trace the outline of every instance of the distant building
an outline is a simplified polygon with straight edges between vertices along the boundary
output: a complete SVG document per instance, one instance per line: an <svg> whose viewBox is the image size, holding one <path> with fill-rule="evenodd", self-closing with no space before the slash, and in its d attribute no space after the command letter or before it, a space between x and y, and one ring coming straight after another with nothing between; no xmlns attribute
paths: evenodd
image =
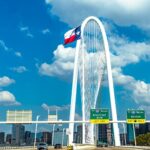
<svg viewBox="0 0 150 150"><path fill-rule="evenodd" d="M126 133L121 133L120 135L120 139L121 145L126 145L127 144L126 141Z"/></svg>
<svg viewBox="0 0 150 150"><path fill-rule="evenodd" d="M38 132L40 133L37 133L36 140L36 142L41 142L42 140L42 132ZM33 137L34 139L35 134L34 132Z"/></svg>
<svg viewBox="0 0 150 150"><path fill-rule="evenodd" d="M20 145L25 143L25 126L24 126L21 124L13 124L12 127L12 144L16 145Z"/></svg>
<svg viewBox="0 0 150 150"><path fill-rule="evenodd" d="M5 132L0 132L0 144L4 144L5 142Z"/></svg>
<svg viewBox="0 0 150 150"><path fill-rule="evenodd" d="M54 146L56 144L62 144L62 140L63 136L64 136L63 145L66 146L67 145L68 135L67 137L66 132L64 129L64 133L62 129L60 130L58 127L57 130L54 131L54 137L53 136L52 134L52 138L55 138L52 140L54 140L54 144L53 142ZM65 135L63 135L63 134L64 134Z"/></svg>
<svg viewBox="0 0 150 150"><path fill-rule="evenodd" d="M127 144L133 144L134 140L134 135L133 124L127 124Z"/></svg>
<svg viewBox="0 0 150 150"><path fill-rule="evenodd" d="M108 124L107 127L107 144L109 145L113 145L112 132L112 124Z"/></svg>
<svg viewBox="0 0 150 150"><path fill-rule="evenodd" d="M7 134L6 137L6 144L11 144L12 142L12 134Z"/></svg>
<svg viewBox="0 0 150 150"><path fill-rule="evenodd" d="M34 142L35 133L31 132L31 140L33 144ZM38 136L38 133L37 134Z"/></svg>
<svg viewBox="0 0 150 150"><path fill-rule="evenodd" d="M75 142L80 143L82 143L82 125L78 125L77 128L77 138L76 136L77 140L76 138L77 141Z"/></svg>
<svg viewBox="0 0 150 150"><path fill-rule="evenodd" d="M53 144L52 143L52 133L50 132L42 132L42 142L44 142L48 144L49 145Z"/></svg>
<svg viewBox="0 0 150 150"><path fill-rule="evenodd" d="M77 132L74 132L73 137L73 143L77 143Z"/></svg>
<svg viewBox="0 0 150 150"><path fill-rule="evenodd" d="M144 124L139 124L139 130L138 135L141 134L145 134L149 132L150 132L150 123L146 123Z"/></svg>
<svg viewBox="0 0 150 150"><path fill-rule="evenodd" d="M32 136L30 131L25 131L25 141L26 145L31 145L33 142Z"/></svg>
<svg viewBox="0 0 150 150"><path fill-rule="evenodd" d="M138 136L140 131L139 130L139 125L137 123L135 126L135 135Z"/></svg>
<svg viewBox="0 0 150 150"><path fill-rule="evenodd" d="M107 124L99 124L98 127L98 142L105 143L107 143Z"/></svg>

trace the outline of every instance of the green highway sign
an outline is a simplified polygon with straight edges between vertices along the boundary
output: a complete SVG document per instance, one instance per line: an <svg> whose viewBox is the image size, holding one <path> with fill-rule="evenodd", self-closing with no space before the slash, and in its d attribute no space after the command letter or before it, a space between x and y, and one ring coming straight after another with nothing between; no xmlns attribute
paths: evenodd
<svg viewBox="0 0 150 150"><path fill-rule="evenodd" d="M90 122L94 124L108 124L109 122L109 110L107 109L91 109L90 112Z"/></svg>
<svg viewBox="0 0 150 150"><path fill-rule="evenodd" d="M127 110L127 123L129 124L133 124L138 123L136 124L141 124L145 123L146 119L145 115L145 111L144 110L140 110L132 109L131 110Z"/></svg>

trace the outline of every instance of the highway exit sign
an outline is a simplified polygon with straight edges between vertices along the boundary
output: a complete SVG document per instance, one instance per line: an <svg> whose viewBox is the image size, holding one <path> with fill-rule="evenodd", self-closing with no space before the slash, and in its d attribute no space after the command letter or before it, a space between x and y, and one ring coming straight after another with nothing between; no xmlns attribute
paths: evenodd
<svg viewBox="0 0 150 150"><path fill-rule="evenodd" d="M130 109L132 110L127 110L127 123L130 124L137 124L135 123L140 124L144 124L146 120L145 113L145 111L143 110Z"/></svg>
<svg viewBox="0 0 150 150"><path fill-rule="evenodd" d="M90 112L90 122L94 124L108 124L109 122L109 110L107 109L91 109Z"/></svg>

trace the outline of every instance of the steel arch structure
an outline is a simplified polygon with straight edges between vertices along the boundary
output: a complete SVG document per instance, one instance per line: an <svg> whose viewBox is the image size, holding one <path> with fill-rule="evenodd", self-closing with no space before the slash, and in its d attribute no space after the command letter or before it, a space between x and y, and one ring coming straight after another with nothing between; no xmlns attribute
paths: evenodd
<svg viewBox="0 0 150 150"><path fill-rule="evenodd" d="M92 108L96 108L96 105L98 97L105 66L106 66L107 69L108 83L110 98L112 116L112 120L115 122L117 121L117 113L116 108L114 91L112 74L110 58L109 47L104 27L101 21L97 18L93 16L90 16L84 20L81 26L81 39L77 41L76 48L73 77L72 90L71 100L70 117L70 121L74 121L75 117L76 96L77 92L77 82L79 77L80 81L80 86L82 106L82 121L84 122L89 119L90 115L90 109ZM92 124L86 123L82 123L82 143L85 144L94 144L94 127ZM118 124L116 123L113 123L115 146L120 146L120 140ZM74 123L70 123L69 126L69 132L70 130L69 139L69 144L73 144Z"/></svg>

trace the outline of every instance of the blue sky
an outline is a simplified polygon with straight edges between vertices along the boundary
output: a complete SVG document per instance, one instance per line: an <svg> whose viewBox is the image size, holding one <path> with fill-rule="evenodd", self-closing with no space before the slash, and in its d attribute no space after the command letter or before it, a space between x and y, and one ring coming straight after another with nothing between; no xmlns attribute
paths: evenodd
<svg viewBox="0 0 150 150"><path fill-rule="evenodd" d="M72 82L71 84L75 46L75 42L64 47L63 42L64 33L70 29L78 26L87 17L93 15L101 19L105 26L108 37L108 41L110 45L111 57L115 89L117 108L119 112L118 117L125 120L127 108L141 108L147 110L147 119L148 117L148 111L150 108L150 78L149 74L150 60L150 38L149 26L150 22L148 14L150 9L150 5L148 0L126 0L122 1L114 0L110 2L103 0L93 0L85 1L73 0L69 1L65 0L12 0L0 0L0 16L1 20L0 25L0 109L1 114L0 120L4 120L6 110L12 110L33 109L33 119L40 113L42 119L46 119L46 108L41 105L45 103L49 106L59 107L59 112L60 118L67 119L68 109L68 105L70 104L71 90ZM108 107L109 105L108 89L105 86L104 99L101 103L102 107ZM81 103L79 99L77 105L78 107L76 117L79 119L81 115L80 110ZM62 109L66 111L65 116L62 112Z"/></svg>

